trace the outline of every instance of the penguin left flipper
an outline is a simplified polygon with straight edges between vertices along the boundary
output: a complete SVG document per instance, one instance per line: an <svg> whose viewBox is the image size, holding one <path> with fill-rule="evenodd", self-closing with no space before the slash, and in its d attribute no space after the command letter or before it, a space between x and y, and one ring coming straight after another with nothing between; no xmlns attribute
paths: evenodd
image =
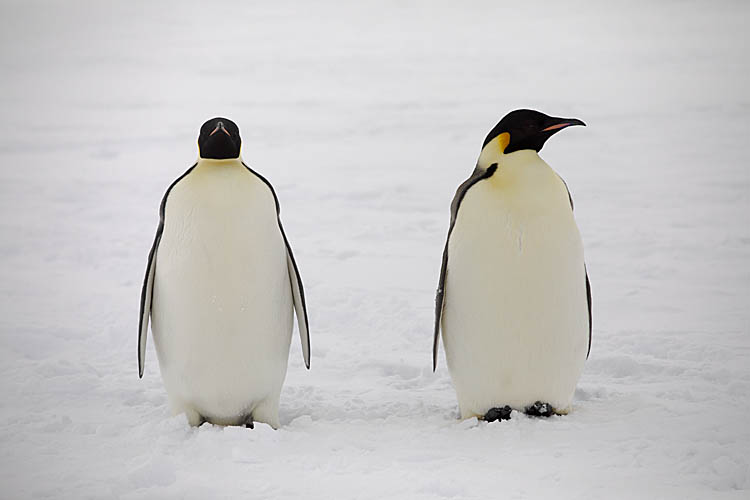
<svg viewBox="0 0 750 500"><path fill-rule="evenodd" d="M265 184L272 193L276 206L278 224L287 250L287 261L295 311L297 316L299 333L302 346L303 356L306 368L310 369L310 345L308 319L304 289L297 265L293 255L292 249L284 230L280 217L280 205L275 191L269 181L251 168L243 162L243 166Z"/></svg>
<svg viewBox="0 0 750 500"><path fill-rule="evenodd" d="M156 256L161 238L164 228L164 217L167 197L175 185L191 172L197 165L197 161L170 185L166 191L160 204L159 213L159 223L151 249L148 256L147 266L141 293L139 321L138 350L139 379L143 377L145 362L145 353L153 293L153 285L155 272Z"/></svg>
<svg viewBox="0 0 750 500"><path fill-rule="evenodd" d="M585 278L588 313L589 339L586 359L588 359L590 353L592 340L592 299L590 282L586 267L584 262L584 270ZM562 182L566 189L570 204L571 210L574 211L574 203L568 185L562 177L558 175L558 177Z"/></svg>
<svg viewBox="0 0 750 500"><path fill-rule="evenodd" d="M445 290L444 290L447 271L448 257L448 250L450 237L454 227L460 205L467 191L476 183L493 175L497 168L497 164L492 164L486 169L477 165L469 178L462 183L458 188L451 204L451 214L449 228L442 257L442 262L435 302L435 316L433 350L433 371L435 371L437 363L441 318L443 309Z"/></svg>
<svg viewBox="0 0 750 500"><path fill-rule="evenodd" d="M292 250L279 219L279 225L287 250L287 262L292 290L293 300L298 323L298 327L302 346L304 360L306 368L310 369L310 348L308 320L306 305L303 286Z"/></svg>

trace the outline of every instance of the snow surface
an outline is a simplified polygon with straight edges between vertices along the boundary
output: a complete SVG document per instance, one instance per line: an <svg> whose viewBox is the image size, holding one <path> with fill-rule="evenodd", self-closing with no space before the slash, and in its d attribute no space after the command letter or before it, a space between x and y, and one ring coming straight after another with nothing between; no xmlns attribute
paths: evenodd
<svg viewBox="0 0 750 500"><path fill-rule="evenodd" d="M0 332L0 498L406 498L750 498L750 169L746 150L750 111L749 3L745 2L486 2L255 3L10 1L0 3L0 155L0 257L2 262ZM442 352L437 373L431 371L433 301L453 190L472 171L484 134L508 111L521 106L583 119L590 126L568 130L549 141L542 156L566 179L574 197L594 293L594 344L570 415L543 420L516 415L507 423L458 422L456 401ZM139 293L147 254L157 223L157 206L166 186L195 160L198 126L214 115L227 115L241 125L245 160L273 181L309 297L313 369L305 371L296 335L281 404L282 429L190 428L183 417L170 417L151 340L144 379L137 379L136 339Z"/></svg>

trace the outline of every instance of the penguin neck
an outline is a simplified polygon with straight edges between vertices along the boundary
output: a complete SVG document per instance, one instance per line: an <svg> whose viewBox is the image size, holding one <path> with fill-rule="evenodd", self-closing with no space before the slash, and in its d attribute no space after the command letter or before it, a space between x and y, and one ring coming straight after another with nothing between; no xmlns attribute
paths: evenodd
<svg viewBox="0 0 750 500"><path fill-rule="evenodd" d="M478 160L477 165L481 168L486 170L493 164L497 164L498 169L519 167L543 161L535 150L528 149L515 151L505 155L499 148L496 141L491 141L482 151Z"/></svg>
<svg viewBox="0 0 750 500"><path fill-rule="evenodd" d="M199 157L197 163L197 167L214 168L222 168L242 166L243 164L241 156L240 157L228 159L217 159L205 158Z"/></svg>

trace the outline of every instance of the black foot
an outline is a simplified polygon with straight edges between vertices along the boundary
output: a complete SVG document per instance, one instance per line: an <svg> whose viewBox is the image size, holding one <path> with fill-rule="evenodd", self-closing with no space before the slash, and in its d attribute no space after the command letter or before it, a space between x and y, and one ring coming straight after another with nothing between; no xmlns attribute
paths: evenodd
<svg viewBox="0 0 750 500"><path fill-rule="evenodd" d="M253 420L252 415L247 415L242 421L242 426L243 424L246 428L253 429L254 429L254 424Z"/></svg>
<svg viewBox="0 0 750 500"><path fill-rule="evenodd" d="M511 416L512 408L507 405L503 407L499 407L491 408L482 419L488 422L492 422L498 420L500 421L505 420L510 420Z"/></svg>
<svg viewBox="0 0 750 500"><path fill-rule="evenodd" d="M553 407L547 403L543 403L538 401L532 405L526 408L524 411L526 415L538 417L549 417L555 414L555 411Z"/></svg>

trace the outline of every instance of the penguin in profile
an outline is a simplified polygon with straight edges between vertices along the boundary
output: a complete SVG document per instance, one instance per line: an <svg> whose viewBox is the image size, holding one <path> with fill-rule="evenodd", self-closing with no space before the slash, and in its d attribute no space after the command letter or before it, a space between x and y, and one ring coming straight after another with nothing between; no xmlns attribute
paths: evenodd
<svg viewBox="0 0 750 500"><path fill-rule="evenodd" d="M565 182L538 154L549 137L568 127L584 124L581 120L551 117L537 111L521 109L509 113L487 134L475 169L470 177L459 186L451 205L451 216L437 291L433 349L433 371L437 364L439 338L441 329L448 367L456 390L462 419L476 417L488 421L509 419L513 409L536 417L567 413L591 346L591 290L585 265L582 240L573 215L573 203Z"/></svg>
<svg viewBox="0 0 750 500"><path fill-rule="evenodd" d="M270 183L244 163L240 156L241 140L237 125L227 118L213 118L202 125L198 139L199 160L168 187L159 207L160 220L149 256L141 295L138 347L139 377L143 376L146 340L150 319L160 369L173 414L185 413L190 424L196 427L205 421L221 425L244 425L252 428L254 421L266 423L276 429L279 425L279 398L286 373L295 309L305 365L310 367L310 345L304 289L290 245L281 223L278 199Z"/></svg>

